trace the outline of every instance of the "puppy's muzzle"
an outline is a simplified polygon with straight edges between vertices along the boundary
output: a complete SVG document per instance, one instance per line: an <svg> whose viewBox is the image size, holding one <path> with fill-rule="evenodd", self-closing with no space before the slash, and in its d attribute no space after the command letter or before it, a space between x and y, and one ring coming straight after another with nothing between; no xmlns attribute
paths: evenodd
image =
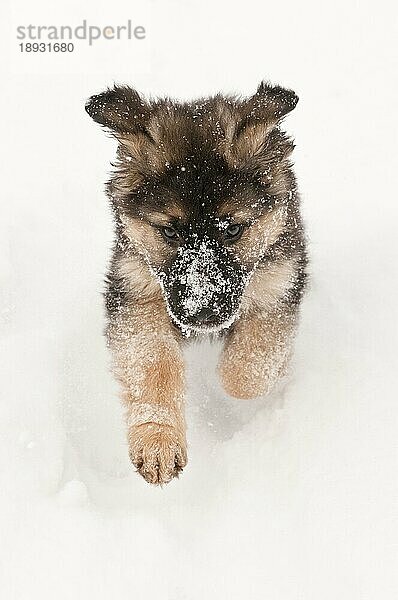
<svg viewBox="0 0 398 600"><path fill-rule="evenodd" d="M245 285L246 275L243 268L227 249L214 242L207 241L196 245L188 245L180 247L174 259L160 275L170 313L176 323L185 327L206 330L219 328L232 319L239 309L241 296Z"/></svg>

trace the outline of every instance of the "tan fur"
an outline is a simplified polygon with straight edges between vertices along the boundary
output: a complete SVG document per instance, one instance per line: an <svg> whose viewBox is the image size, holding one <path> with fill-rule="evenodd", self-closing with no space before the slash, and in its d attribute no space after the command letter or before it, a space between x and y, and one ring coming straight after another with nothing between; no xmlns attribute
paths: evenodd
<svg viewBox="0 0 398 600"><path fill-rule="evenodd" d="M149 268L142 258L133 254L132 256L125 256L118 261L118 274L124 279L126 283L125 287L126 291L130 291L132 295L136 298L138 302L146 302L150 299L155 298L159 298L161 295L160 285L150 272Z"/></svg>
<svg viewBox="0 0 398 600"><path fill-rule="evenodd" d="M246 313L255 310L265 312L274 310L280 303L294 284L294 280L297 268L297 262L296 258L288 259L283 258L278 261L263 265L256 269L247 287L243 298L242 307L242 312Z"/></svg>
<svg viewBox="0 0 398 600"><path fill-rule="evenodd" d="M268 393L278 380L285 372L291 349L291 342L295 327L295 315L281 311L266 313L253 312L242 316L227 339L220 359L219 370L222 383L226 392L233 397L241 399L248 399L257 397Z"/></svg>
<svg viewBox="0 0 398 600"><path fill-rule="evenodd" d="M232 160L232 149L237 127L239 120L237 112L231 106L226 105L222 98L216 98L215 101L214 110L217 121L220 125L220 130L222 133L218 141L217 148L220 153L225 156L226 160Z"/></svg>
<svg viewBox="0 0 398 600"><path fill-rule="evenodd" d="M130 429L128 437L130 452L130 458L140 474L151 484L160 485L167 483L174 477L178 476L187 463L187 453L186 448L185 435L183 431L166 425L157 425L153 423L149 423Z"/></svg>
<svg viewBox="0 0 398 600"><path fill-rule="evenodd" d="M243 264L252 262L261 259L264 255L266 251L278 238L285 230L285 226L286 214L285 209L282 207L270 211L262 215L253 222L250 227L246 228L240 240L234 246L234 252L239 258Z"/></svg>
<svg viewBox="0 0 398 600"><path fill-rule="evenodd" d="M174 219L184 219L185 215L184 211L176 204L170 202L170 204L167 208L167 211L163 213L159 212L148 212L145 216L146 220L154 224L161 225L166 225L170 223Z"/></svg>
<svg viewBox="0 0 398 600"><path fill-rule="evenodd" d="M283 259L263 266L255 271L245 292L242 304L242 314L226 341L219 365L220 376L225 390L230 395L237 398L248 399L268 393L285 371L289 359L291 343L295 329L296 315L283 305L283 301L293 284L297 266L296 259Z"/></svg>
<svg viewBox="0 0 398 600"><path fill-rule="evenodd" d="M128 239L131 240L132 244L144 258L150 255L152 264L159 265L172 253L172 248L168 247L162 239L160 234L150 223L145 220L124 216L122 220L124 231Z"/></svg>
<svg viewBox="0 0 398 600"><path fill-rule="evenodd" d="M282 195L289 186L289 176L284 166L279 166L271 168L264 170L262 178L263 183L267 184L268 188L268 193L277 196Z"/></svg>
<svg viewBox="0 0 398 600"><path fill-rule="evenodd" d="M134 168L139 170L144 174L158 174L162 173L166 165L166 159L159 150L158 146L146 135L142 133L135 133L133 134L118 136L118 138L128 158L132 159L134 163Z"/></svg>
<svg viewBox="0 0 398 600"><path fill-rule="evenodd" d="M253 210L249 207L237 207L237 203L235 199L231 199L223 203L223 204L218 214L220 218L230 217L232 221L239 223L248 221L253 218Z"/></svg>
<svg viewBox="0 0 398 600"><path fill-rule="evenodd" d="M120 315L109 325L108 336L114 359L114 372L122 386L122 399L126 408L126 419L128 426L128 440L131 459L141 474L148 482L158 484L166 483L186 465L185 423L183 411L184 377L184 369L181 351L166 311L164 300L160 297L155 301L131 305L131 310Z"/></svg>
<svg viewBox="0 0 398 600"><path fill-rule="evenodd" d="M224 153L224 155L229 165L234 168L239 168L246 164L249 159L257 155L263 145L270 127L267 123L254 123L247 126L231 143Z"/></svg>
<svg viewBox="0 0 398 600"><path fill-rule="evenodd" d="M187 151L187 144L184 136L185 130L185 124L186 118L171 106L165 113L160 116L156 115L153 116L148 126L148 131L154 141L154 144L161 159L161 163L164 167L172 161L180 162L186 157Z"/></svg>

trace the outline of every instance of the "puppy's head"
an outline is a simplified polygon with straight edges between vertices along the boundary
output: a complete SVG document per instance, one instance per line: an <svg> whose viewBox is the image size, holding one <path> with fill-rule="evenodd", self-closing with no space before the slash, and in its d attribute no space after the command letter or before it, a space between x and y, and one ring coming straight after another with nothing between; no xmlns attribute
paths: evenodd
<svg viewBox="0 0 398 600"><path fill-rule="evenodd" d="M199 331L216 330L229 326L238 315L245 288L258 264L289 226L289 210L295 198L294 180L288 158L293 148L292 142L279 128L280 121L297 104L297 97L292 91L262 83L254 95L246 99L218 96L189 103L178 103L168 100L148 102L129 87L117 87L89 99L85 109L95 121L107 127L119 141L117 167L108 188L122 236L141 254L160 283L172 318L181 327Z"/></svg>

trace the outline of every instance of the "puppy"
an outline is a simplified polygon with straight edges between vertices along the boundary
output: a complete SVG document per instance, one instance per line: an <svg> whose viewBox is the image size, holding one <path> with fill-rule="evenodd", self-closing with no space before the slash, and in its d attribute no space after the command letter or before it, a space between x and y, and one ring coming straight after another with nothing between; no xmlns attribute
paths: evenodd
<svg viewBox="0 0 398 600"><path fill-rule="evenodd" d="M112 133L118 141L117 160L107 191L113 209L116 238L107 281L106 304L108 319L106 333L127 414L128 441L131 460L143 477L152 484L164 484L179 474L187 462L184 410L184 369L182 346L201 335L217 335L224 341L218 370L224 389L232 397L246 399L267 394L285 370L297 321L298 309L306 281L306 250L297 189L290 158L294 146L291 139L280 129L281 120L295 107L298 99L294 92L262 82L253 96L245 99L220 95L187 103L168 100L147 101L130 87L117 86L89 99L86 105L88 114Z"/></svg>

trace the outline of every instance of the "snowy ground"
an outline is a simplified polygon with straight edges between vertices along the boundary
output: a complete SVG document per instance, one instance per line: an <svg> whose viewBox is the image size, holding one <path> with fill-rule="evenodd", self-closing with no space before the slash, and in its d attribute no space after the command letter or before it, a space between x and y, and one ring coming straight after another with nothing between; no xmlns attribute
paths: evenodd
<svg viewBox="0 0 398 600"><path fill-rule="evenodd" d="M0 587L3 600L90 599L244 600L374 600L396 598L397 543L396 272L396 199L393 157L396 152L393 3L341 2L234 3L221 0L218 4L153 0L148 23L152 44L144 67L131 55L109 68L113 52L104 70L54 75L8 49L7 85L2 96L2 176L0 280L1 317L0 494ZM112 236L110 216L101 187L116 147L83 112L84 99L116 80L130 82L143 92L187 98L220 90L252 93L262 76L295 88L302 101L285 124L297 140L296 160L310 242L312 283L304 305L291 376L270 398L245 403L225 398L217 383L212 360L218 349L205 346L190 349L187 408L190 462L182 477L163 489L152 488L134 473L127 458L121 414L101 332L103 319L100 291ZM90 2L83 18L114 22L100 2ZM45 21L64 21L62 10L42 3L48 14ZM28 3L13 7L19 23L27 22ZM122 2L118 14L134 19L134 5Z"/></svg>

